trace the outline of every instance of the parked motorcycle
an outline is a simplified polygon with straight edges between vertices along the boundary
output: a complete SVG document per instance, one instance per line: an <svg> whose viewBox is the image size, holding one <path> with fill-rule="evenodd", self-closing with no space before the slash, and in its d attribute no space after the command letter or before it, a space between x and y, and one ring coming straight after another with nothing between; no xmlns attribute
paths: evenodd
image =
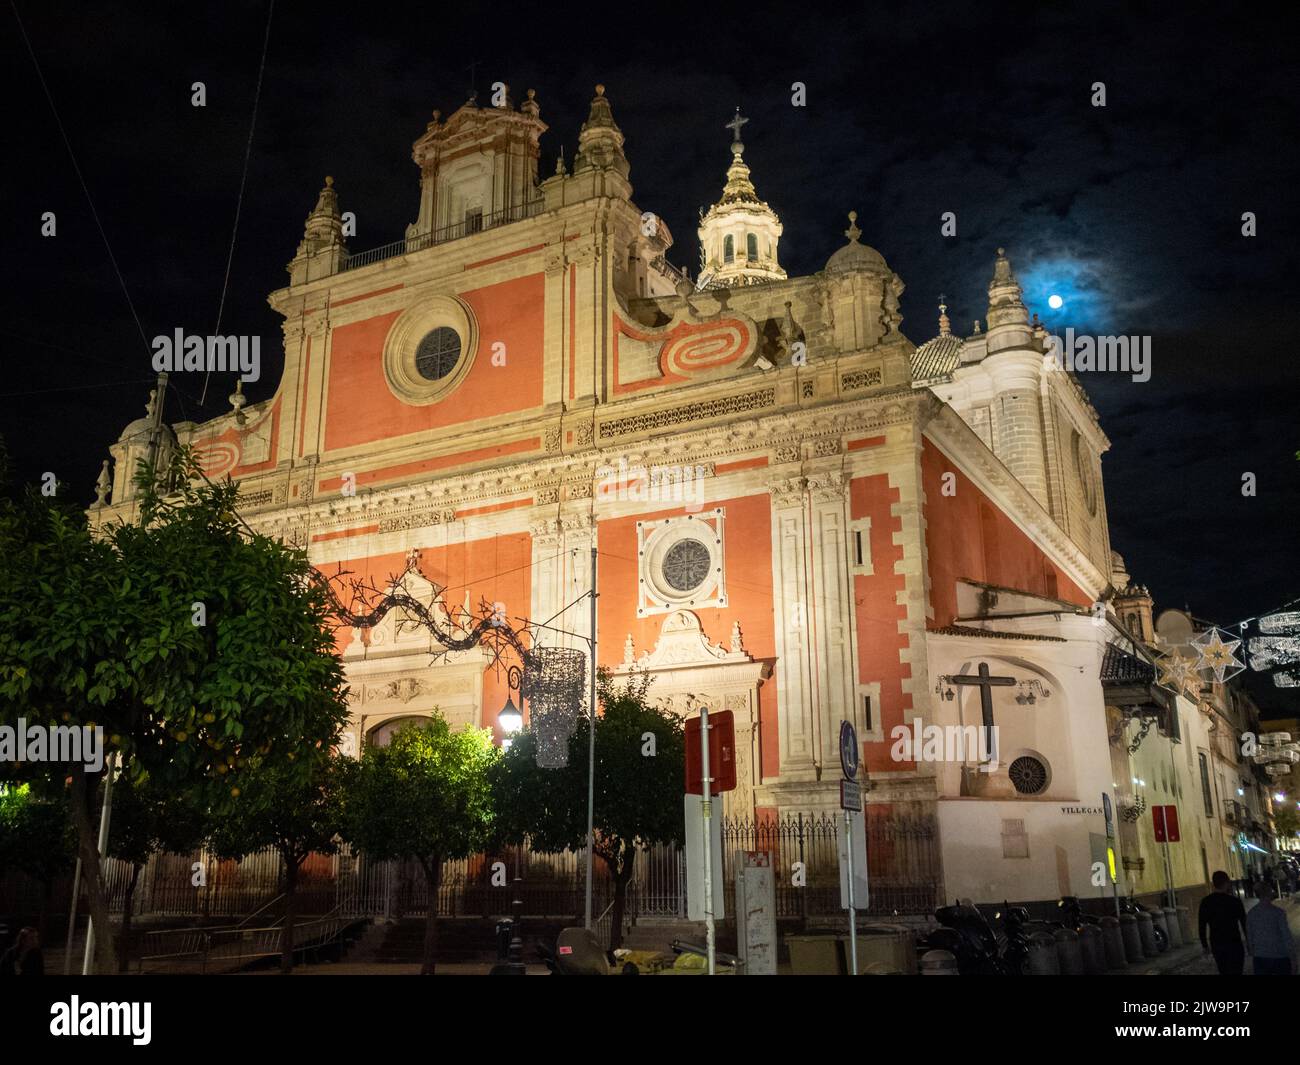
<svg viewBox="0 0 1300 1065"><path fill-rule="evenodd" d="M1028 911L1025 907L1011 907L1005 901L1003 908L995 915L995 919L1001 919L1005 934L1005 939L1002 945L1002 961L1008 975L1025 975L1028 969L1029 945L1027 926L1031 923Z"/></svg>
<svg viewBox="0 0 1300 1065"><path fill-rule="evenodd" d="M1008 969L1002 957L997 938L992 928L981 912L974 905L959 904L936 908L935 917L943 927L930 933L922 944L924 948L946 950L956 957L959 975L1008 975Z"/></svg>
<svg viewBox="0 0 1300 1065"><path fill-rule="evenodd" d="M1057 902L1060 927L1071 929L1077 932L1086 924L1100 925L1100 917L1083 910L1078 897L1074 896L1064 896Z"/></svg>
<svg viewBox="0 0 1300 1065"><path fill-rule="evenodd" d="M1141 912L1152 913L1150 909L1137 902L1132 896L1121 896L1120 901L1120 912L1135 915ZM1168 949L1168 938L1166 934L1158 925L1153 922L1153 931L1155 943L1160 953Z"/></svg>

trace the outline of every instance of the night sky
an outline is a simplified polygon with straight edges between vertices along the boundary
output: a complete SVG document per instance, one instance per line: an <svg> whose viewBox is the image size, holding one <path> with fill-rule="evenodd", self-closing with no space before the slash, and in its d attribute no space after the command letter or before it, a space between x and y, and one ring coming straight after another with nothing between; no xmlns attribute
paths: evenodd
<svg viewBox="0 0 1300 1065"><path fill-rule="evenodd" d="M516 102L534 87L547 125L540 173L549 176L561 145L569 161L596 82L603 82L625 137L636 204L665 218L677 241L668 258L697 272L696 213L719 196L729 158L727 122L738 105L751 120L742 133L757 190L783 218L782 263L792 276L816 272L843 242L847 210L905 283L903 332L918 344L937 333L937 294L945 292L955 331L984 318L995 247L1005 246L1030 307L1054 330L1152 336L1152 379L1138 384L1122 373L1081 375L1113 446L1102 459L1113 544L1162 607L1186 607L1225 625L1300 598L1296 561L1300 484L1296 312L1296 55L1285 33L1263 15L1225 6L1127 4L1125 11L998 6L792 4L663 8L627 3L621 25L603 25L569 5L355 5L277 4L273 14L227 291L217 327L267 27L267 3L101 6L21 0L0 37L6 86L5 269L0 427L21 480L52 471L88 503L105 449L143 409L153 375L147 338L175 330L263 335L262 381L246 388L253 402L271 396L278 383L280 322L265 298L288 282L285 270L326 173L359 223L353 252L399 239L417 211L418 175L409 151L435 108L448 115L475 89L486 106L493 81L509 82ZM226 411L234 376L216 376L201 407L201 380L173 379L167 418L201 420ZM40 236L42 212L57 213L57 237ZM191 107L192 82L206 83L207 107ZM940 235L943 212L957 213L957 237ZM792 82L807 84L807 107L791 106ZM1105 82L1107 107L1091 106L1092 83ZM1258 236L1241 235L1244 211L1256 213ZM1244 472L1257 475L1257 496L1241 495Z"/></svg>

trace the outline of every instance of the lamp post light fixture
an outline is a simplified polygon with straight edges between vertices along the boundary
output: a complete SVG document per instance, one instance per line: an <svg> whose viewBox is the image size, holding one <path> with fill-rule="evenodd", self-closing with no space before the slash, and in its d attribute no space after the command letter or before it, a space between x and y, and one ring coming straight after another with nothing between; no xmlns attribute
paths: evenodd
<svg viewBox="0 0 1300 1065"><path fill-rule="evenodd" d="M497 721L504 737L502 744L502 750L508 751L513 741L513 736L523 728L523 714L515 704L512 696L508 696L507 702L498 715Z"/></svg>

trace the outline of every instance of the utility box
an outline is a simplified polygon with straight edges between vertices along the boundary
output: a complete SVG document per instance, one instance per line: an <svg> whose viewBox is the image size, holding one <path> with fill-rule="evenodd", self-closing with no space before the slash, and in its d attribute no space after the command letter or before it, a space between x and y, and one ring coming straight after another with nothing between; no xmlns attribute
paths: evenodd
<svg viewBox="0 0 1300 1065"><path fill-rule="evenodd" d="M915 975L919 972L913 930L900 925L877 924L859 927L857 938L858 975ZM839 937L843 946L844 958L849 957L848 936L844 934Z"/></svg>
<svg viewBox="0 0 1300 1065"><path fill-rule="evenodd" d="M785 941L790 951L792 969L795 975L842 975L845 971L840 936L832 932L820 933L809 933L787 936Z"/></svg>

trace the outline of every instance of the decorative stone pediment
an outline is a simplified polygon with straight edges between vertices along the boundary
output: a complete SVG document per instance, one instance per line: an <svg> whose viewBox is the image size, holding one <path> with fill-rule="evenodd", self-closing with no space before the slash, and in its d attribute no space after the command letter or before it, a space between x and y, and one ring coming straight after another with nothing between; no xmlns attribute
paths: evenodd
<svg viewBox="0 0 1300 1065"><path fill-rule="evenodd" d="M630 634L625 644L624 667L654 672L665 668L730 663L748 663L754 660L743 650L739 624L734 623L730 651L719 645L710 645L697 615L687 610L677 610L667 617L661 629L660 637L653 652L646 652L634 660L634 647Z"/></svg>

